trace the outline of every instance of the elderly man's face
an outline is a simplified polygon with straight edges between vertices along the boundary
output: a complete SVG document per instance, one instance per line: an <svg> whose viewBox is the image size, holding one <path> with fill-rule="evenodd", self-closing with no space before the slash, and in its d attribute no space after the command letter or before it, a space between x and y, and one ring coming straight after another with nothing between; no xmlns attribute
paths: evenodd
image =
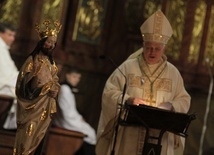
<svg viewBox="0 0 214 155"><path fill-rule="evenodd" d="M165 49L165 44L154 42L146 42L142 45L144 45L144 53L143 51L144 57L145 59L148 64L155 64L159 62L161 58L164 53Z"/></svg>

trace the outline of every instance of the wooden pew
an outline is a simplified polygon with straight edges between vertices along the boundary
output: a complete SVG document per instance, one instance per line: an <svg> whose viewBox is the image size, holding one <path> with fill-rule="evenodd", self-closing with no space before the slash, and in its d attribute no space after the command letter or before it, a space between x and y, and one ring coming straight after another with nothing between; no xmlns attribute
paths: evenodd
<svg viewBox="0 0 214 155"><path fill-rule="evenodd" d="M47 137L44 148L43 150L44 150L45 155L73 155L81 146L83 142L83 138L86 136L84 134L79 132L73 131L68 130L56 127L52 127L49 131Z"/></svg>
<svg viewBox="0 0 214 155"><path fill-rule="evenodd" d="M9 111L13 103L14 98L13 98L9 96L4 95L0 95L0 129L3 129L3 125L7 117Z"/></svg>
<svg viewBox="0 0 214 155"><path fill-rule="evenodd" d="M2 130L1 128L0 133L0 155L12 155L13 151L13 149L15 138L15 132L11 131Z"/></svg>
<svg viewBox="0 0 214 155"><path fill-rule="evenodd" d="M9 111L13 103L14 98L11 97L6 95L0 95L0 155L12 155L14 142L15 138L15 132L13 131L8 130L8 131L3 129L3 126L6 119Z"/></svg>
<svg viewBox="0 0 214 155"><path fill-rule="evenodd" d="M57 128L53 128L51 127L47 135L43 150L43 155L73 155L81 146L83 142L83 138L86 136L84 134L79 132L66 130L64 129ZM11 131L4 130L0 130L0 155L12 155L14 142L15 140L15 132Z"/></svg>

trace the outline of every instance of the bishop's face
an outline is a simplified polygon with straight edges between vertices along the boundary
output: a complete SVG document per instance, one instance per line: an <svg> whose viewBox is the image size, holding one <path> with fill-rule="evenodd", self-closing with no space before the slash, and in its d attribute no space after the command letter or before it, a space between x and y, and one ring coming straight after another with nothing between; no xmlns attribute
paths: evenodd
<svg viewBox="0 0 214 155"><path fill-rule="evenodd" d="M43 53L47 55L51 55L53 51L53 49L54 49L56 44L57 38L56 36L51 36L47 38L43 46L42 51Z"/></svg>
<svg viewBox="0 0 214 155"><path fill-rule="evenodd" d="M144 45L144 52L143 50L144 57L147 63L150 64L155 64L159 62L161 58L164 53L166 46L165 48L165 44L156 42L146 42L142 45Z"/></svg>

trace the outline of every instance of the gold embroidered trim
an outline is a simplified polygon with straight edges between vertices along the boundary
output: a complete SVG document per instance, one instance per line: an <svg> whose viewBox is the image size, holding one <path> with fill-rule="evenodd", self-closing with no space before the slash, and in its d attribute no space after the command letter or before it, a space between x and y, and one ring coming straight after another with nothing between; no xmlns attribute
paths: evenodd
<svg viewBox="0 0 214 155"><path fill-rule="evenodd" d="M31 136L34 129L34 126L31 122L30 124L27 128L26 133L28 136Z"/></svg>
<svg viewBox="0 0 214 155"><path fill-rule="evenodd" d="M41 121L45 120L45 119L47 116L47 110L44 110L40 118Z"/></svg>

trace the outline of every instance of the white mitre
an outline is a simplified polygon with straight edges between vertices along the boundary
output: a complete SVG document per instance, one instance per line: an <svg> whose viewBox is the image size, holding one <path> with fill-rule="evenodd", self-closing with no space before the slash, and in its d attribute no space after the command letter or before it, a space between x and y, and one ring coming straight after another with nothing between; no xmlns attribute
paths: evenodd
<svg viewBox="0 0 214 155"><path fill-rule="evenodd" d="M149 41L153 41L162 43L167 44L167 43L171 36L172 36L173 32L172 28L168 20L160 9L153 14L142 24L140 28L144 42Z"/></svg>

